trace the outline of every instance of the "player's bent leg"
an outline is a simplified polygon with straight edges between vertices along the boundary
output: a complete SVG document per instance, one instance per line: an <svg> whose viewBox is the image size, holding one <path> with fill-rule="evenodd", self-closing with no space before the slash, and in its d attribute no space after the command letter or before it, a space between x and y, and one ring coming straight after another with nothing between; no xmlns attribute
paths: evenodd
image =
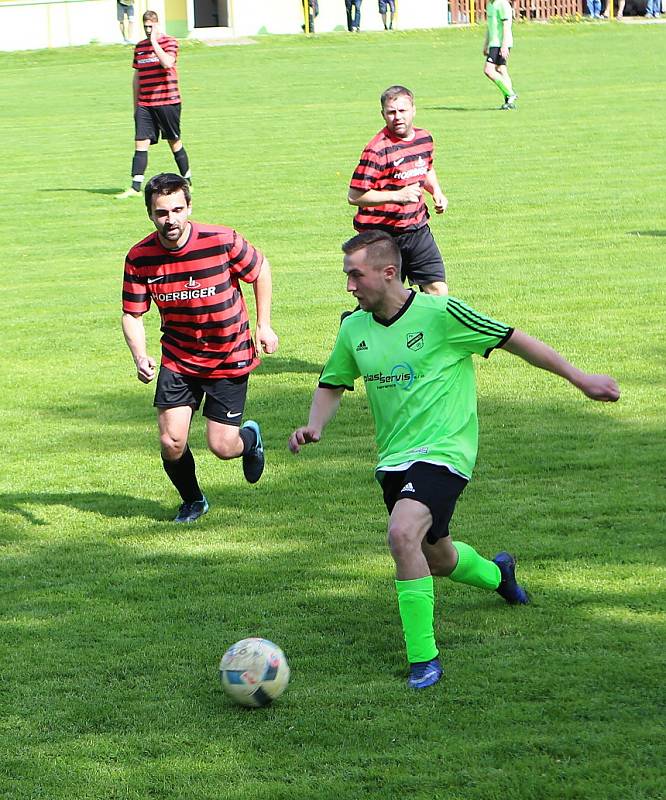
<svg viewBox="0 0 666 800"><path fill-rule="evenodd" d="M453 582L458 582L488 590L496 590L501 583L501 574L497 564L483 557L472 547L464 542L454 541L452 545L457 554L456 564L449 577Z"/></svg>
<svg viewBox="0 0 666 800"><path fill-rule="evenodd" d="M240 428L218 422L209 418L207 422L207 437L209 448L218 458L227 460L242 456L244 476L249 483L256 483L263 473L265 462L263 443L259 426L254 420L247 420Z"/></svg>
<svg viewBox="0 0 666 800"><path fill-rule="evenodd" d="M420 285L419 287L424 293L441 296L448 296L448 287L445 281L436 281L434 282Z"/></svg>
<svg viewBox="0 0 666 800"><path fill-rule="evenodd" d="M243 452L244 446L240 435L238 426L225 424L208 418L206 432L208 447L219 459L228 460L240 457Z"/></svg>
<svg viewBox="0 0 666 800"><path fill-rule="evenodd" d="M501 580L496 590L509 604L529 604L529 595L522 586L517 583L515 575L516 559L506 551L502 551L493 558L493 562L499 569L501 576Z"/></svg>
<svg viewBox="0 0 666 800"><path fill-rule="evenodd" d="M453 544L451 536L446 536L441 538L431 545L425 538L422 543L422 550L427 561L430 571L433 576L444 577L448 577L454 570L458 562L458 553Z"/></svg>
<svg viewBox="0 0 666 800"><path fill-rule="evenodd" d="M263 473L265 465L265 459L263 443L259 424L253 420L247 420L241 427L239 432L244 444L243 455L243 470L244 476L248 483L254 484L258 481Z"/></svg>

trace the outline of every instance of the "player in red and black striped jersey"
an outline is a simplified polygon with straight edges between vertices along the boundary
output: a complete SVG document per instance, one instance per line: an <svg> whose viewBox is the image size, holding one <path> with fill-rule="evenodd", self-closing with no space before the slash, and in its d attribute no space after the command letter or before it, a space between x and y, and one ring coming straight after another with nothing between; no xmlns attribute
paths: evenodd
<svg viewBox="0 0 666 800"><path fill-rule="evenodd" d="M160 137L168 141L181 176L185 177L191 186L191 174L188 156L180 137L181 100L176 65L178 54L178 41L160 31L158 16L155 11L146 11L142 17L146 38L135 46L133 65L134 70L133 85L135 129L135 150L132 162L132 183L130 188L117 195L118 200L140 196L144 175L148 161L148 152L150 145L156 144Z"/></svg>
<svg viewBox="0 0 666 800"><path fill-rule="evenodd" d="M402 277L425 292L433 294L447 294L443 259L428 227L429 213L423 198L424 189L432 195L436 214L443 214L449 202L441 189L433 164L434 154L433 138L427 130L414 127L415 106L413 93L405 87L397 85L388 88L381 96L381 113L387 125L366 145L350 182L348 202L358 208L353 224L357 231L382 230L395 237L402 256Z"/></svg>
<svg viewBox="0 0 666 800"><path fill-rule="evenodd" d="M148 354L142 317L154 302L161 314L162 354L155 396L164 468L183 500L175 522L192 522L208 510L208 504L197 482L194 459L187 443L192 416L204 397L203 415L207 418L207 443L212 452L221 459L243 458L243 472L251 484L260 478L264 464L263 447L259 425L250 419L241 425L249 374L259 363L255 340L265 353L275 353L279 342L270 324L272 286L270 265L264 255L232 228L190 222L191 199L187 180L174 174L161 174L151 179L145 189L146 208L156 231L132 247L126 257L122 298L124 335L137 367L137 378L144 383L154 380L157 362ZM242 281L253 286L256 304L256 337L252 338L248 314L240 285Z"/></svg>

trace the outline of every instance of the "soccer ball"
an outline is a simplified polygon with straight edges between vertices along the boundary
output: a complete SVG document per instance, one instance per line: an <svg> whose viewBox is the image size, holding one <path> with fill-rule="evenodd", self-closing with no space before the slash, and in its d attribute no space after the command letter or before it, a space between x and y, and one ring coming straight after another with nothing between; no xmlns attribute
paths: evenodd
<svg viewBox="0 0 666 800"><path fill-rule="evenodd" d="M289 681L290 670L282 650L272 642L261 638L248 638L237 642L228 649L220 661L219 670L222 685L227 695L241 705L251 707L267 706L284 692Z"/></svg>

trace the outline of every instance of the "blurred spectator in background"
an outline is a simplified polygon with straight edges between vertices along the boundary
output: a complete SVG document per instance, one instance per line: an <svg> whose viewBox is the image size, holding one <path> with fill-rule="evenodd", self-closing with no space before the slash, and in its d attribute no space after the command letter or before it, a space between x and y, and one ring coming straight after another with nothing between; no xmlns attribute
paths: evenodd
<svg viewBox="0 0 666 800"><path fill-rule="evenodd" d="M346 15L347 21L347 28L349 32L353 31L357 32L360 30L361 8L362 0L345 0Z"/></svg>
<svg viewBox="0 0 666 800"><path fill-rule="evenodd" d="M132 43L134 34L134 6L132 0L117 0L117 18L119 25L121 34L125 43Z"/></svg>
<svg viewBox="0 0 666 800"><path fill-rule="evenodd" d="M308 8L308 16L309 32L314 34L314 19L319 13L319 9L318 0L302 0L304 15L306 7ZM305 23L301 27L305 32Z"/></svg>
<svg viewBox="0 0 666 800"><path fill-rule="evenodd" d="M379 10L385 30L393 29L393 23L395 12L395 0L379 0ZM390 10L390 17L387 22L387 10Z"/></svg>
<svg viewBox="0 0 666 800"><path fill-rule="evenodd" d="M513 42L512 26L513 18L513 11L509 0L489 0L486 6L486 14L487 28L484 42L483 53L486 58L484 69L484 73L498 88L502 92L504 100L501 110L514 110L517 97L508 70L508 61Z"/></svg>

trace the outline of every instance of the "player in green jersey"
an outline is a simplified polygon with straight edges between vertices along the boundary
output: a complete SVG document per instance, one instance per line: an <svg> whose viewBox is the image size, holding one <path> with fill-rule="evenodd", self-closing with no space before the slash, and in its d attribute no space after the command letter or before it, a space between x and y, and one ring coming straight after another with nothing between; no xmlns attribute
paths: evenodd
<svg viewBox="0 0 666 800"><path fill-rule="evenodd" d="M517 96L514 90L507 66L510 50L513 44L512 24L513 18L512 8L508 0L489 0L486 7L487 27L483 53L486 58L484 73L500 90L504 97L504 102L500 109L507 110L514 109Z"/></svg>
<svg viewBox="0 0 666 800"><path fill-rule="evenodd" d="M477 453L478 429L473 354L488 356L496 348L502 348L536 366L561 376L595 401L617 401L620 389L610 376L583 373L547 345L478 312L453 297L415 293L401 284L400 252L392 236L380 231L367 231L343 244L347 289L356 299L360 307L342 322L333 350L323 369L312 402L307 425L297 428L289 438L289 449L297 454L303 445L319 441L326 425L335 415L345 389L352 390L355 379L362 376L375 426L379 457L376 472L389 513L388 542L396 567L396 590L410 668L409 687L420 689L436 683L442 674L433 628L434 598L433 576L445 576L454 581L497 592L510 604L527 604L528 595L515 579L515 558L503 551L489 561L464 542L452 540L448 527L457 499L471 477Z"/></svg>

